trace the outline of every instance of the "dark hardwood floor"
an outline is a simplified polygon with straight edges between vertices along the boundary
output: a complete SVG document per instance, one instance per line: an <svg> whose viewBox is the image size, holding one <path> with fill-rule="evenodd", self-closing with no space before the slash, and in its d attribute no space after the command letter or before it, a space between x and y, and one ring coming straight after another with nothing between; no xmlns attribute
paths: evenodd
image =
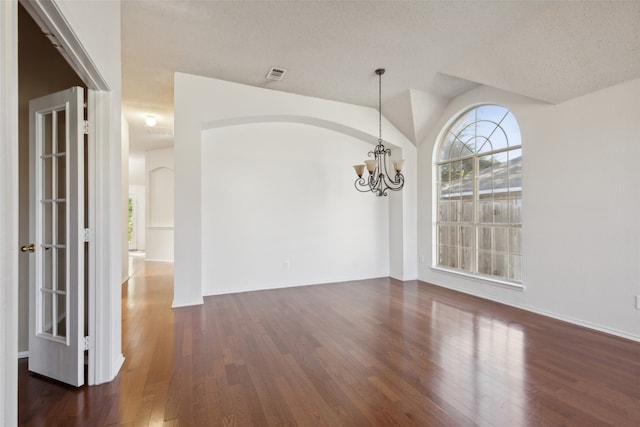
<svg viewBox="0 0 640 427"><path fill-rule="evenodd" d="M422 283L381 279L208 297L203 306L172 309L172 265L139 262L134 276L123 288L123 352L127 360L117 378L110 384L74 389L28 374L25 361L19 362L19 423L25 426L91 426L114 425L139 426L316 426L441 426L590 426L595 425L640 426L640 344Z"/></svg>

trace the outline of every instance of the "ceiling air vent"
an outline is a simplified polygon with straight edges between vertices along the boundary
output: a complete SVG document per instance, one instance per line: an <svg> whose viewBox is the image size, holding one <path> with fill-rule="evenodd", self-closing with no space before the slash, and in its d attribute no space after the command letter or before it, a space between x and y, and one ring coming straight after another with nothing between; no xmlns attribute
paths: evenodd
<svg viewBox="0 0 640 427"><path fill-rule="evenodd" d="M280 81L283 77L286 72L286 70L282 68L280 68L272 67L268 72L266 76L266 78L271 80Z"/></svg>

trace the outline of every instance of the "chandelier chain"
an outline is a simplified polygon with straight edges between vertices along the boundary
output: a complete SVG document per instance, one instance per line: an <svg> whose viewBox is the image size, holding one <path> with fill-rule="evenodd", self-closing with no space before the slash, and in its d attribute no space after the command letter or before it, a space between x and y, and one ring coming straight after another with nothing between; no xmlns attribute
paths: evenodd
<svg viewBox="0 0 640 427"><path fill-rule="evenodd" d="M379 81L379 109L378 107L379 113L379 139L381 142L382 138L382 130L381 101L381 79L382 73L378 73Z"/></svg>

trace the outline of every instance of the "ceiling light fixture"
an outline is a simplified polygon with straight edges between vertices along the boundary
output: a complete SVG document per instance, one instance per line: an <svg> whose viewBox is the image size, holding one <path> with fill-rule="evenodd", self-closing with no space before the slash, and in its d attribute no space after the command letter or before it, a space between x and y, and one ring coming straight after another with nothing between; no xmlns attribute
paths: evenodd
<svg viewBox="0 0 640 427"><path fill-rule="evenodd" d="M393 178L389 175L387 167L387 161L391 154L391 149L385 148L382 138L381 92L381 77L385 73L385 69L376 69L375 72L379 78L379 103L378 107L379 117L379 135L378 142L373 151L368 152L368 156L374 158L363 162L366 164L355 165L354 168L358 177L355 182L355 187L358 191L363 192L371 191L377 196L387 196L387 190L398 191L402 189L404 184L404 177L401 172L403 167L404 159L392 161L395 174ZM367 178L363 177L365 166L369 173Z"/></svg>
<svg viewBox="0 0 640 427"><path fill-rule="evenodd" d="M156 116L154 115L147 115L145 121L146 125L149 127L154 127L157 123Z"/></svg>

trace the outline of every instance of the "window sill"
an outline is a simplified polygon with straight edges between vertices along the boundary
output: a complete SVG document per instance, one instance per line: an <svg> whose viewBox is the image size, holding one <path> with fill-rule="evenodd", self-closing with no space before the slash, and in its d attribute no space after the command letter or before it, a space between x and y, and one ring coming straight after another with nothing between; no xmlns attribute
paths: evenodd
<svg viewBox="0 0 640 427"><path fill-rule="evenodd" d="M456 270L449 269L437 266L431 266L432 271L440 272L460 277L464 277L487 284L498 286L508 289L523 292L526 290L525 286L523 284L492 278L488 276L483 276L466 273Z"/></svg>

